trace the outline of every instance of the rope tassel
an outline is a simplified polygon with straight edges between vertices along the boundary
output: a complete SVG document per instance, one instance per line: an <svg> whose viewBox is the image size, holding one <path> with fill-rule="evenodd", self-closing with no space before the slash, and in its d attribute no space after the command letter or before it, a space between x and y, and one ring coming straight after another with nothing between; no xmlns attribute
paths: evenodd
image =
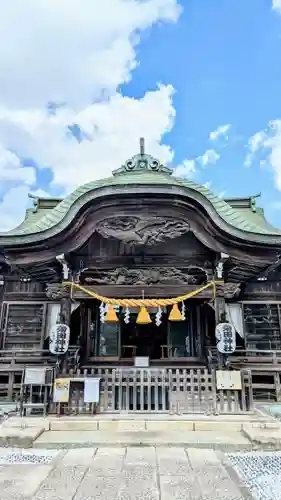
<svg viewBox="0 0 281 500"><path fill-rule="evenodd" d="M152 322L151 318L146 308L145 307L141 307L139 312L138 315L136 322L138 324L148 324Z"/></svg>
<svg viewBox="0 0 281 500"><path fill-rule="evenodd" d="M182 321L182 315L179 309L178 304L174 304L169 315L169 320L172 321Z"/></svg>
<svg viewBox="0 0 281 500"><path fill-rule="evenodd" d="M108 309L104 318L104 321L110 323L115 323L119 321L115 310L113 305L111 304L109 304Z"/></svg>

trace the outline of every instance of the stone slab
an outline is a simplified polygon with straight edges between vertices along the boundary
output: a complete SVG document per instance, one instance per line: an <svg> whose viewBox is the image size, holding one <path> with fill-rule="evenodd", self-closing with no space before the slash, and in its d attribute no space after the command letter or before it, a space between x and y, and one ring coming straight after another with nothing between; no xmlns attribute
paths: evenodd
<svg viewBox="0 0 281 500"><path fill-rule="evenodd" d="M226 432L241 431L243 426L243 424L240 420L240 422L235 421L231 422L223 420L224 421L213 421L209 420L211 421L195 421L194 424L194 430L197 431L210 431L219 432L217 431Z"/></svg>
<svg viewBox="0 0 281 500"><path fill-rule="evenodd" d="M13 465L0 468L0 496L1 500L21 500L27 498L29 498L34 495L40 486L48 476L52 469L52 466L44 465L37 466L35 470L35 465Z"/></svg>
<svg viewBox="0 0 281 500"><path fill-rule="evenodd" d="M250 450L251 446L250 441L239 432L228 433L201 431L172 432L165 431L161 432L143 431L110 432L108 431L82 431L78 432L72 431L49 431L44 433L33 443L35 448L41 447L52 448L93 447L100 447L109 446L113 447L128 446L174 446L183 447L192 446L202 448L211 448L231 451L240 450Z"/></svg>
<svg viewBox="0 0 281 500"><path fill-rule="evenodd" d="M242 500L242 495L237 475L232 476L224 466L221 453L210 450L186 449L179 447L167 447L159 448L152 446L147 448L141 447L86 448L77 450L61 451L50 466L36 464L0 466L0 498L4 500L187 500ZM261 500L267 500L267 496Z"/></svg>
<svg viewBox="0 0 281 500"><path fill-rule="evenodd" d="M14 416L16 417L11 417L6 420L3 421L0 427L1 428L18 428L37 427L44 428L44 430L49 430L50 428L50 419L42 417L43 418L37 417L18 417Z"/></svg>
<svg viewBox="0 0 281 500"><path fill-rule="evenodd" d="M271 428L259 428L253 427L249 425L243 425L243 433L251 442L254 449L270 449L281 450L281 429Z"/></svg>
<svg viewBox="0 0 281 500"><path fill-rule="evenodd" d="M186 476L160 476L160 480L161 500L202 500L201 493L198 486L198 482L195 474L193 473Z"/></svg>
<svg viewBox="0 0 281 500"><path fill-rule="evenodd" d="M105 421L101 420L98 422L98 426L99 430L104 431L106 430L118 432L137 431L144 431L146 428L146 422L143 418L143 420L135 420L131 419L133 420L121 420Z"/></svg>
<svg viewBox="0 0 281 500"><path fill-rule="evenodd" d="M73 466L65 466L59 465L52 470L46 479L41 485L33 499L36 500L73 500L82 481L88 470L86 466L77 465Z"/></svg>
<svg viewBox="0 0 281 500"><path fill-rule="evenodd" d="M50 426L50 430L57 431L81 431L79 430L88 431L93 431L98 429L98 421L93 419L91 420L87 420L81 421L80 419L74 420L68 420L70 421L58 419L56 420L51 420L49 426Z"/></svg>
<svg viewBox="0 0 281 500"><path fill-rule="evenodd" d="M23 429L21 428L8 428L0 427L0 446L13 446L17 447L28 448L33 446L33 442L45 431L43 427L31 427Z"/></svg>

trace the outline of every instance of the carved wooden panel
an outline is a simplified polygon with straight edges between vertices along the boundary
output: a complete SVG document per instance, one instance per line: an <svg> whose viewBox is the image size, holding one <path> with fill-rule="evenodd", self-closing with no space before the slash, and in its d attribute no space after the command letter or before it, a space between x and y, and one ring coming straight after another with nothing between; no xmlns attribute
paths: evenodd
<svg viewBox="0 0 281 500"><path fill-rule="evenodd" d="M156 245L170 239L174 239L188 232L190 228L189 223L185 220L177 219L173 217L167 217L153 216L144 214L136 215L125 215L121 214L117 216L111 216L98 222L95 230L105 238L114 238L132 246L145 245L151 246Z"/></svg>
<svg viewBox="0 0 281 500"><path fill-rule="evenodd" d="M207 275L205 270L194 266L186 269L182 269L171 267L126 268L126 267L104 270L94 269L88 270L81 274L81 281L90 284L117 285L151 285L162 284L166 285L187 284L196 284L198 285L207 283Z"/></svg>
<svg viewBox="0 0 281 500"><path fill-rule="evenodd" d="M199 242L190 232L173 240L168 240L164 243L150 246L146 245L140 247L131 246L112 238L106 239L94 233L83 248L71 255L71 265L77 272L82 271L81 278L88 276L93 279L92 283L99 284L122 284L131 284L136 282L145 283L164 283L168 284L193 283L204 283L206 273L212 273L212 262L215 254Z"/></svg>

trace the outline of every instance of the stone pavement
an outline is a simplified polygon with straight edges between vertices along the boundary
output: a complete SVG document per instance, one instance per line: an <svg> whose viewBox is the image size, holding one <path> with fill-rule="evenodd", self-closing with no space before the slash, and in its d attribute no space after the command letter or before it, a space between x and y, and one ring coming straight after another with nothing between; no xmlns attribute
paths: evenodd
<svg viewBox="0 0 281 500"><path fill-rule="evenodd" d="M239 484L235 471L229 465L228 458L220 452L212 450L187 449L176 447L147 447L111 448L107 447L94 449L73 449L68 451L50 450L31 450L0 449L0 500L168 500L242 500L248 496L247 490Z"/></svg>

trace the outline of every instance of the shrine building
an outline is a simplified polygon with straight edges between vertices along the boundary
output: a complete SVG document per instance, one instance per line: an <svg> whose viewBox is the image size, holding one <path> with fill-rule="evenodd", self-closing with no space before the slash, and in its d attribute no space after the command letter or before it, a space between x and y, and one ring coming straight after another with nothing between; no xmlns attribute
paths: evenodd
<svg viewBox="0 0 281 500"><path fill-rule="evenodd" d="M82 185L64 199L34 197L32 208L28 208L23 222L17 227L0 235L0 304L1 310L0 399L14 398L20 383L21 370L27 366L55 366L58 358L49 351L50 333L56 324L68 325L70 332L69 345L60 365L61 373L69 371L127 369L146 363L151 368L197 370L217 368L251 370L254 398L281 400L280 378L281 342L281 289L280 280L281 230L272 226L265 218L263 208L258 206L258 196L220 199L206 187L173 175L173 171L145 152L142 141L140 152L113 171L112 176ZM215 326L221 323L231 325L234 336L219 352Z"/></svg>

